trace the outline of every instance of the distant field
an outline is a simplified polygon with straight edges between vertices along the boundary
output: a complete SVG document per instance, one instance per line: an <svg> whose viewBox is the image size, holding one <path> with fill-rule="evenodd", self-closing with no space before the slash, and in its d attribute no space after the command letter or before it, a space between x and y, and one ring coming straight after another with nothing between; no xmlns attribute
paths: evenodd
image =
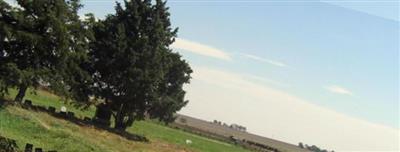
<svg viewBox="0 0 400 152"><path fill-rule="evenodd" d="M87 152L91 151L102 152L123 152L140 151L159 152L176 151L180 152L191 151L220 152L236 152L249 151L240 147L226 143L206 138L179 130L174 129L151 121L140 121L135 123L133 127L127 129L130 132L147 137L151 143L146 143L130 141L120 137L120 136L90 127L84 126L79 126L67 121L61 120L53 117L45 113L29 111L13 106L0 108L0 135L17 140L20 147L23 148L26 143L31 143L36 146L40 146L46 150L57 150L61 152L80 152L84 151ZM32 100L34 105L53 106L59 109L64 103L56 96L44 91L38 91L37 94L29 93L26 99ZM81 111L70 105L65 105L69 110L74 112L79 117L87 116L91 117L94 113L94 107L90 108L86 111ZM185 142L187 138L194 142L188 146ZM15 96L15 91L11 91L11 96Z"/></svg>
<svg viewBox="0 0 400 152"><path fill-rule="evenodd" d="M220 125L210 122L184 115L178 115L177 120L175 123L178 127L184 128L188 128L188 129L193 131L194 130L203 134L213 135L223 139L224 138L229 140L231 136L241 141L246 140L246 141L250 141L269 146L270 147L274 148L282 152L310 152L310 151L306 149L300 148L296 145L291 144L276 140L270 138L264 137L247 132L239 131ZM179 121L183 119L186 121Z"/></svg>

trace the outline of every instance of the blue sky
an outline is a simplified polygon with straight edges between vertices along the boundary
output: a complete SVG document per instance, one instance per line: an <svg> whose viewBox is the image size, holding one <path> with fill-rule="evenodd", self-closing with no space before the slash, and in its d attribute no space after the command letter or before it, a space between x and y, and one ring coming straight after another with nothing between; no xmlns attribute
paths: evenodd
<svg viewBox="0 0 400 152"><path fill-rule="evenodd" d="M399 95L398 82L399 73L398 56L399 43L398 1L327 1L323 2L309 1L242 1L238 0L216 1L170 0L168 4L170 5L173 25L179 28L179 37L217 48L224 51L236 60L229 62L225 62L196 55L192 53L182 52L189 61L199 65L215 66L241 73L246 73L278 82L285 85L270 84L274 87L286 90L320 105L328 107L344 113L397 128L399 128ZM113 1L86 0L84 12L94 12L96 16L102 18L105 14L113 12ZM328 93L325 88L333 85L345 88L354 94L353 96ZM265 59L284 63L287 67L281 67L243 57L243 54L257 56Z"/></svg>
<svg viewBox="0 0 400 152"><path fill-rule="evenodd" d="M178 40L172 47L179 52L190 62L195 72L191 84L187 86L189 104L180 112L208 120L216 119L232 123L239 123L248 127L251 132L293 143L304 142L338 150L399 150L399 41L399 1L374 1L370 0L354 1L318 1L304 0L300 1L234 0L169 0L170 9L173 26L179 27ZM83 0L85 7L81 13L92 12L100 19L106 14L114 12L114 1ZM269 119L264 123L250 122L250 118ZM321 138L321 134L334 136L338 134L346 134L347 136ZM286 125L296 122L297 130ZM311 130L320 136L308 135ZM388 140L375 141L378 136ZM360 134L367 136L360 139ZM265 110L259 109L264 106Z"/></svg>
<svg viewBox="0 0 400 152"><path fill-rule="evenodd" d="M306 102L350 117L376 124L398 129L399 124L399 6L397 1L327 1L323 2L309 1L214 1L170 0L169 4L173 26L179 27L179 45L173 46L191 63L195 70L194 79L188 87L188 93L189 105L180 112L209 120L218 119L232 123L241 123L248 127L250 131L271 137L295 143L296 137L285 137L285 130L269 130L265 127L257 128L252 123L240 119L249 119L238 116L225 116L236 112L251 113L257 109L254 102L264 102L273 107L286 101L281 101L271 105L277 97L272 94L265 99L261 97L253 99L253 94L231 88L247 87L250 91L254 85L248 85L250 82L282 92L300 98ZM94 11L97 16L102 17L105 13L113 12L112 2L86 1L86 11ZM334 144L318 143L315 139L308 142L318 144L338 150L361 150L341 143ZM221 85L207 78L207 75L221 76L221 81L232 78ZM208 103L214 104L217 110L213 110L208 107ZM237 94L235 99L229 98L230 94ZM308 141L305 136L298 139ZM391 138L398 142L398 138ZM299 107L299 111L304 110Z"/></svg>

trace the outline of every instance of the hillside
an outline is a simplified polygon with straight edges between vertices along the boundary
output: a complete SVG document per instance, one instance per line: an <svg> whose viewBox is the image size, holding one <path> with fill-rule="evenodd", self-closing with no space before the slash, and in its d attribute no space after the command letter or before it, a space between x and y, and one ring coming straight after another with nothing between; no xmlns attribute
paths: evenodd
<svg viewBox="0 0 400 152"><path fill-rule="evenodd" d="M46 150L53 150L73 152L76 151L117 152L146 151L162 152L165 151L202 151L219 152L224 151L235 152L248 151L240 147L206 138L179 130L168 127L153 121L140 121L135 123L134 126L128 129L129 132L147 137L151 141L148 143L131 141L109 132L92 127L86 126L80 126L70 122L56 118L45 113L26 110L16 106L0 107L0 135L9 138L17 140L18 146L22 149L26 143L31 143L36 146L41 147ZM26 98L32 100L34 104L38 105L59 107L64 104L57 96L44 91L39 91L36 93L29 93ZM88 110L84 111L79 110L70 105L66 105L69 111L74 111L78 117L88 116L92 116L94 112L94 108L90 107ZM185 144L186 139L192 140L192 144ZM12 97L15 93L11 92Z"/></svg>

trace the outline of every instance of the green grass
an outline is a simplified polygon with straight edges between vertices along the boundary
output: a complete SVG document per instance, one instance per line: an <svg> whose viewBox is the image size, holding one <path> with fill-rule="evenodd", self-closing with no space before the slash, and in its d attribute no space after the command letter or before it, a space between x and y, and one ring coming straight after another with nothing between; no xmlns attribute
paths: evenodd
<svg viewBox="0 0 400 152"><path fill-rule="evenodd" d="M215 140L210 139L182 131L171 128L148 121L140 121L133 127L128 129L128 131L143 135L151 139L158 139L179 145L183 146L187 146L185 142L186 139L190 139L193 143L189 147L198 151L206 151L225 152L223 151L230 152L234 152L245 151L245 150L236 146L230 144Z"/></svg>
<svg viewBox="0 0 400 152"><path fill-rule="evenodd" d="M54 149L58 149L72 151L77 151L81 150L88 151L88 150L95 151L101 151L97 146L92 146L86 141L75 137L66 130L66 127L70 127L69 130L76 130L76 127L72 127L71 128L72 123L67 125L53 122L48 124L40 119L37 119L36 116L41 116L43 119L43 114L39 115L16 107L9 107L6 109L2 109L0 112L1 123L0 124L0 135L10 138L15 139L21 149L27 143L31 143L38 147L42 147L48 150Z"/></svg>
<svg viewBox="0 0 400 152"><path fill-rule="evenodd" d="M77 117L83 117L88 116L86 117L91 117L93 116L95 111L95 107L92 106L85 110L81 110L77 108L71 104L67 101L63 100L59 97L55 95L45 91L33 91L32 89L28 89L27 91L27 95L25 96L24 100L32 100L33 104L47 107L50 106L54 107L59 111L62 105L63 106L67 107L67 110L70 111L74 112ZM15 97L17 93L17 91L13 89L9 89L9 99L14 99L10 97Z"/></svg>
<svg viewBox="0 0 400 152"><path fill-rule="evenodd" d="M147 137L151 143L146 143L130 141L110 133L90 127L76 125L72 123L52 117L45 113L29 111L14 106L10 106L5 108L0 108L0 135L17 140L18 145L23 148L26 143L30 143L48 150L69 151L67 152L80 151L112 152L151 151L157 152L160 151L193 151L216 152L237 152L248 151L240 147L219 141L207 138L179 130L151 121L141 121L135 122L133 126L127 129L130 132ZM44 91L37 91L37 94L28 93L25 99L31 99L34 105L53 106L58 109L63 105L80 117L87 116L91 117L94 113L95 109L92 107L85 111L78 110L73 106L62 102L59 97ZM194 142L188 146L185 142L187 138ZM10 96L15 96L15 90L10 90Z"/></svg>

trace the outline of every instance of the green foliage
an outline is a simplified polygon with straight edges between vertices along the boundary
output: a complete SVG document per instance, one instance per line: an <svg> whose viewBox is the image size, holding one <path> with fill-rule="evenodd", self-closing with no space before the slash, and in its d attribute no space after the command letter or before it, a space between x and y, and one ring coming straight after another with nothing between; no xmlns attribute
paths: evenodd
<svg viewBox="0 0 400 152"><path fill-rule="evenodd" d="M47 85L56 92L68 96L72 87L76 84L74 80L85 81L90 76L80 69L81 60L85 60L88 47L87 39L90 35L85 28L85 23L80 20L77 12L81 6L78 0L71 0L67 1L61 0L17 0L19 7L13 7L2 1L0 3L0 67L0 78L1 82L0 91L2 94L7 93L8 88L18 88L19 92L16 97L15 101L21 101L28 87L36 88L40 85Z"/></svg>
<svg viewBox="0 0 400 152"><path fill-rule="evenodd" d="M95 41L92 42L90 55L93 67L91 72L95 82L93 91L95 96L104 100L109 106L114 113L115 121L115 128L124 130L136 120L142 120L147 112L151 117L159 118L164 121L169 121L173 120L173 113L182 108L188 102L184 101L184 92L182 89L183 84L189 82L191 70L188 64L176 53L169 49L169 45L173 43L177 30L172 28L169 19L168 9L163 2L158 0L155 4L148 0L133 0L131 1L124 1L124 7L117 3L116 10L116 14L110 15L104 20L98 22L94 27Z"/></svg>
<svg viewBox="0 0 400 152"><path fill-rule="evenodd" d="M5 138L1 136L0 137L0 152L16 152L18 148L18 147L15 140L10 140L12 139Z"/></svg>
<svg viewBox="0 0 400 152"><path fill-rule="evenodd" d="M320 148L314 145L310 146L306 144L304 146L303 143L300 142L298 146L301 148L307 149L313 152L335 152L332 150L333 151L329 151L325 149Z"/></svg>

